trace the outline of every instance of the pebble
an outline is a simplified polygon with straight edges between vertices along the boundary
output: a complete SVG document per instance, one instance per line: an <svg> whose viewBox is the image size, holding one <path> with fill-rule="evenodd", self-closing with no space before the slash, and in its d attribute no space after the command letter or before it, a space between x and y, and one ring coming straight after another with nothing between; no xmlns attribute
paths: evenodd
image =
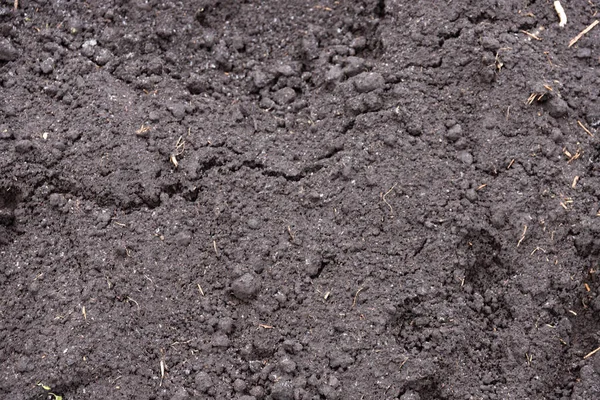
<svg viewBox="0 0 600 400"><path fill-rule="evenodd" d="M86 57L91 57L94 55L95 51L95 46L97 45L97 41L95 39L91 39L86 41L82 44L81 50L81 54Z"/></svg>
<svg viewBox="0 0 600 400"><path fill-rule="evenodd" d="M61 207L65 205L67 201L66 197L62 194L58 193L52 193L49 197L49 204L54 207Z"/></svg>
<svg viewBox="0 0 600 400"><path fill-rule="evenodd" d="M186 230L183 230L174 235L174 242L177 246L182 247L186 247L190 244L192 239L192 233Z"/></svg>
<svg viewBox="0 0 600 400"><path fill-rule="evenodd" d="M294 89L287 87L286 87L279 90L272 95L272 98L277 104L282 105L288 104L292 102L293 102L296 97L296 93Z"/></svg>
<svg viewBox="0 0 600 400"><path fill-rule="evenodd" d="M568 110L568 106L565 100L561 98L557 97L553 97L548 103L548 111L550 115L554 118L561 118L567 115Z"/></svg>
<svg viewBox="0 0 600 400"><path fill-rule="evenodd" d="M461 124L457 124L448 129L448 130L445 135L445 136L449 141L454 142L458 140L458 139L462 137L462 132L463 132Z"/></svg>
<svg viewBox="0 0 600 400"><path fill-rule="evenodd" d="M411 390L409 390L403 394L400 398L400 400L419 400L421 399L419 394Z"/></svg>
<svg viewBox="0 0 600 400"><path fill-rule="evenodd" d="M179 103L173 103L167 106L167 107L169 111L170 111L174 118L181 120L184 118L185 114L185 107L183 104Z"/></svg>
<svg viewBox="0 0 600 400"><path fill-rule="evenodd" d="M363 58L352 56L346 58L345 63L343 70L344 74L349 77L352 77L357 75L366 70L366 62Z"/></svg>
<svg viewBox="0 0 600 400"><path fill-rule="evenodd" d="M477 194L475 190L476 189L471 188L467 190L466 189L465 196L469 201L473 202L477 200Z"/></svg>
<svg viewBox="0 0 600 400"><path fill-rule="evenodd" d="M250 300L256 297L260 289L260 283L254 275L250 273L246 273L234 281L231 286L232 294L237 298L241 300L246 301Z"/></svg>
<svg viewBox="0 0 600 400"><path fill-rule="evenodd" d="M474 160L472 154L467 151L462 151L457 154L458 161L459 160L465 164L468 165L474 164L473 163Z"/></svg>
<svg viewBox="0 0 600 400"><path fill-rule="evenodd" d="M19 140L15 145L15 151L21 154L27 153L32 150L34 146L32 142L28 140Z"/></svg>
<svg viewBox="0 0 600 400"><path fill-rule="evenodd" d="M196 374L194 380L195 385L195 389L202 393L204 393L208 391L212 386L213 385L211 377L206 373L206 372L202 371Z"/></svg>
<svg viewBox="0 0 600 400"><path fill-rule="evenodd" d="M274 384L271 390L271 395L274 400L294 400L294 389L293 385L291 381L283 381L283 380Z"/></svg>
<svg viewBox="0 0 600 400"><path fill-rule="evenodd" d="M344 74L340 66L336 65L330 68L326 74L325 77L326 82L331 82L340 81L343 77Z"/></svg>
<svg viewBox="0 0 600 400"><path fill-rule="evenodd" d="M233 332L234 328L234 322L232 318L228 317L223 317L225 318L220 319L218 323L218 327L220 331L226 334L230 334Z"/></svg>
<svg viewBox="0 0 600 400"><path fill-rule="evenodd" d="M378 73L369 72L365 72L360 74L356 77L354 81L354 85L356 89L359 93L366 93L384 87L385 81L382 75Z"/></svg>
<svg viewBox="0 0 600 400"><path fill-rule="evenodd" d="M15 218L14 213L12 210L0 208L0 225L9 226L13 224Z"/></svg>
<svg viewBox="0 0 600 400"><path fill-rule="evenodd" d="M149 120L154 123L158 122L160 120L160 116L158 112L154 111L150 111L148 115Z"/></svg>
<svg viewBox="0 0 600 400"><path fill-rule="evenodd" d="M48 74L52 72L54 70L55 62L53 58L48 58L40 64L40 68L41 70L44 74Z"/></svg>
<svg viewBox="0 0 600 400"><path fill-rule="evenodd" d="M247 224L249 228L255 230L259 228L260 226L258 219L254 218L250 218L249 220L248 218Z"/></svg>
<svg viewBox="0 0 600 400"><path fill-rule="evenodd" d="M272 82L272 76L268 75L268 74L261 70L255 70L250 73L250 77L255 87L258 89L264 88Z"/></svg>
<svg viewBox="0 0 600 400"><path fill-rule="evenodd" d="M288 357L284 357L279 363L279 365L282 371L288 374L289 374L293 373L296 369L296 363Z"/></svg>
<svg viewBox="0 0 600 400"><path fill-rule="evenodd" d="M175 392L173 396L172 396L170 400L184 400L189 398L189 395L186 389L182 387L178 388L180 389L175 390Z"/></svg>
<svg viewBox="0 0 600 400"><path fill-rule="evenodd" d="M247 386L246 382L244 380L237 378L233 383L233 387L235 392L243 392L246 390Z"/></svg>
<svg viewBox="0 0 600 400"><path fill-rule="evenodd" d="M197 95L207 91L211 87L207 79L197 74L191 73L187 83L187 88L190 93L194 95Z"/></svg>
<svg viewBox="0 0 600 400"><path fill-rule="evenodd" d="M364 36L360 36L353 39L350 45L351 48L358 50L362 49L366 47L367 41L365 37Z"/></svg>
<svg viewBox="0 0 600 400"><path fill-rule="evenodd" d="M112 59L112 55L110 51L106 49L100 49L97 53L94 59L95 63L101 66L105 65Z"/></svg>
<svg viewBox="0 0 600 400"><path fill-rule="evenodd" d="M592 54L592 52L590 48L580 48L575 55L576 58L582 59L586 59L591 58Z"/></svg>
<svg viewBox="0 0 600 400"><path fill-rule="evenodd" d="M338 368L346 368L350 365L354 363L354 358L347 354L343 352L336 352L336 353L330 356L330 367L335 369Z"/></svg>
<svg viewBox="0 0 600 400"><path fill-rule="evenodd" d="M481 44L484 49L487 50L495 52L500 48L500 42L495 38L487 36L486 36L481 39Z"/></svg>
<svg viewBox="0 0 600 400"><path fill-rule="evenodd" d="M18 52L11 43L7 40L1 40L0 43L0 61L13 61L17 59L18 57Z"/></svg>
<svg viewBox="0 0 600 400"><path fill-rule="evenodd" d="M213 338L211 343L213 347L217 348L221 348L225 349L229 347L231 343L230 339L225 335L223 334L218 334Z"/></svg>

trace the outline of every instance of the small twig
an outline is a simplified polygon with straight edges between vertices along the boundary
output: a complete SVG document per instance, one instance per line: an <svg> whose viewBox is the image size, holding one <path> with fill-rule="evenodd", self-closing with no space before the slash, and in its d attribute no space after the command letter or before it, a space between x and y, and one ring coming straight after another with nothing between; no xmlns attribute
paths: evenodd
<svg viewBox="0 0 600 400"><path fill-rule="evenodd" d="M526 225L524 225L523 233L522 233L521 237L518 242L517 245L518 248L524 239L528 228L528 226Z"/></svg>
<svg viewBox="0 0 600 400"><path fill-rule="evenodd" d="M128 296L127 299L127 301L131 301L131 302L135 303L139 311L140 309L140 307L138 302L132 298Z"/></svg>
<svg viewBox="0 0 600 400"><path fill-rule="evenodd" d="M570 41L568 46L569 48L573 46L578 40L592 29L600 22L599 20L595 20L595 21L582 31Z"/></svg>
<svg viewBox="0 0 600 400"><path fill-rule="evenodd" d="M289 235L292 242L295 242L295 237L291 229L291 226L288 225L287 227L287 231Z"/></svg>
<svg viewBox="0 0 600 400"><path fill-rule="evenodd" d="M542 39L534 34L531 33L527 31L523 30L521 30L521 32L536 40L541 41Z"/></svg>
<svg viewBox="0 0 600 400"><path fill-rule="evenodd" d="M557 13L559 17L559 26L562 27L566 26L567 21L567 17L565 12L560 2L561 1L555 0L554 2L554 6Z"/></svg>
<svg viewBox="0 0 600 400"><path fill-rule="evenodd" d="M589 136L594 137L594 135L590 132L591 131L582 124L584 123L582 123L578 120L577 122L578 124Z"/></svg>
<svg viewBox="0 0 600 400"><path fill-rule="evenodd" d="M600 347L597 348L589 353L582 358L586 359L590 357L599 351L600 351Z"/></svg>
<svg viewBox="0 0 600 400"><path fill-rule="evenodd" d="M359 294L363 289L363 287L362 287L360 288L359 288L355 294L351 308L351 309L355 307L356 306L357 298Z"/></svg>
<svg viewBox="0 0 600 400"><path fill-rule="evenodd" d="M17 11L19 4L19 0L14 0L14 10Z"/></svg>
<svg viewBox="0 0 600 400"><path fill-rule="evenodd" d="M213 240L213 247L217 258L219 257L219 253L217 247L216 240Z"/></svg>
<svg viewBox="0 0 600 400"><path fill-rule="evenodd" d="M386 196L395 188L397 184L395 183L386 193L382 195L382 201L387 204L387 205L390 209L390 214L393 214L393 209L392 207L386 199Z"/></svg>
<svg viewBox="0 0 600 400"><path fill-rule="evenodd" d="M405 365L409 358L407 356L404 361L400 364L399 369L400 369Z"/></svg>
<svg viewBox="0 0 600 400"><path fill-rule="evenodd" d="M540 247L536 247L531 253L530 255L532 256L534 255L536 251L540 250L545 253L547 252L542 248Z"/></svg>
<svg viewBox="0 0 600 400"><path fill-rule="evenodd" d="M204 296L205 296L205 294L200 284L197 284L198 289L201 295Z"/></svg>

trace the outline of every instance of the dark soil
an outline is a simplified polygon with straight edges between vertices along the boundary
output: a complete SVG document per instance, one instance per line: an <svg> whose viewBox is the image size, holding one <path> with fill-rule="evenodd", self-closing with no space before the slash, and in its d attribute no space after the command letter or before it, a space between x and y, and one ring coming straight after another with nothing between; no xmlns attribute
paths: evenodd
<svg viewBox="0 0 600 400"><path fill-rule="evenodd" d="M0 398L15 400L46 399L51 392L69 399L405 399L600 399L600 353L585 357L600 345L600 122L600 27L594 28L569 49L568 42L599 16L593 1L563 1L569 23L562 29L551 1L499 0L447 1L291 1L21 0L16 12L12 1L2 0L0 14Z"/></svg>

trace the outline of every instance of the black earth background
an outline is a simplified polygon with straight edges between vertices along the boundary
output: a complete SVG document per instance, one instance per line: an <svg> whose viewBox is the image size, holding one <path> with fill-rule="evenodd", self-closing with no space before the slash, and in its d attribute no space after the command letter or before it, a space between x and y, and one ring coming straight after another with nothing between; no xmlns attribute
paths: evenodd
<svg viewBox="0 0 600 400"><path fill-rule="evenodd" d="M594 27L569 48L569 42L600 17L596 0L562 1L568 20L562 28L552 1L314 0L265 1L34 0L2 1L0 10L0 398L16 400L61 399L237 399L244 400L339 399L600 399L600 354L589 354L600 346L600 99L600 27Z"/></svg>

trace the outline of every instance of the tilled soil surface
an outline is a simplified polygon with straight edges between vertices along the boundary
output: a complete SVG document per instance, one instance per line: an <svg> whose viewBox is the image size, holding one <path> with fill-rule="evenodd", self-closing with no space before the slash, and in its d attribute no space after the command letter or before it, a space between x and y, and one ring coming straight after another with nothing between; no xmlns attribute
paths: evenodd
<svg viewBox="0 0 600 400"><path fill-rule="evenodd" d="M599 17L595 1L562 1L569 21L562 29L551 1L502 0L440 1L302 1L19 0L2 1L0 15L0 397L13 400L62 399L405 399L600 399L600 354L589 354L600 345L600 131L600 26L591 29L569 48L569 41Z"/></svg>

